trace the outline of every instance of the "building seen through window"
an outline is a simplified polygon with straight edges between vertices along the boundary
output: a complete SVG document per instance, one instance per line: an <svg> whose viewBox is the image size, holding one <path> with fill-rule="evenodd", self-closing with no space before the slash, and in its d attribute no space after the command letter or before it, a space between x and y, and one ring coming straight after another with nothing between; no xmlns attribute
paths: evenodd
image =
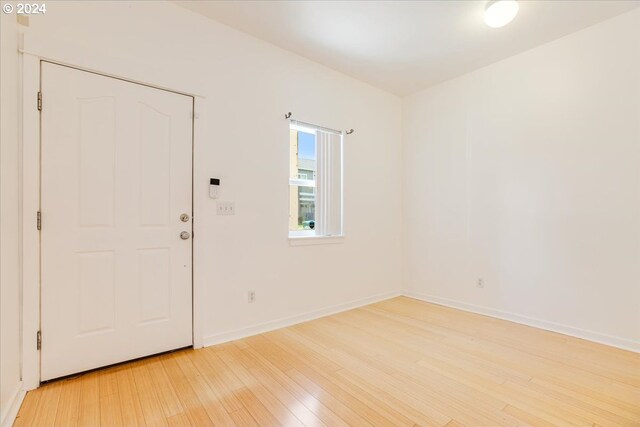
<svg viewBox="0 0 640 427"><path fill-rule="evenodd" d="M291 157L290 174L291 182L296 185L291 185L290 192L290 222L289 231L304 230L313 230L315 226L316 192L316 172L317 168L316 153L316 140L315 133L309 133L292 129L290 133Z"/></svg>

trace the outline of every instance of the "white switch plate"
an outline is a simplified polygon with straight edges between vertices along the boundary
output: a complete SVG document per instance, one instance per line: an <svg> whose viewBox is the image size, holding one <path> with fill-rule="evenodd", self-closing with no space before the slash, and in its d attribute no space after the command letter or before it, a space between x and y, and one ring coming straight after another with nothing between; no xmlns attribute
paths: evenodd
<svg viewBox="0 0 640 427"><path fill-rule="evenodd" d="M235 215L235 206L234 202L232 202L218 201L217 203L216 201L217 211L217 215Z"/></svg>

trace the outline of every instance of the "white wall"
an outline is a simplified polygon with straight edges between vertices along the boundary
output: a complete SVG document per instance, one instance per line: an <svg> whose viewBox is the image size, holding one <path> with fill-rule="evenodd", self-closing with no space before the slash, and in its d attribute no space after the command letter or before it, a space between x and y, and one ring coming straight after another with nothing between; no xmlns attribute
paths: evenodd
<svg viewBox="0 0 640 427"><path fill-rule="evenodd" d="M404 215L405 285L414 294L451 305L489 313L640 350L640 10L628 13L406 98L404 102ZM484 278L485 289L476 288L477 277Z"/></svg>
<svg viewBox="0 0 640 427"><path fill-rule="evenodd" d="M19 172L18 113L18 78L17 23L15 15L7 15L3 13L0 19L0 99L0 314L0 424L8 418L11 405L20 391L20 265Z"/></svg>
<svg viewBox="0 0 640 427"><path fill-rule="evenodd" d="M197 135L195 151L195 283L204 285L205 293L196 301L205 312L203 327L205 342L213 342L236 330L397 290L401 288L401 99L166 2L48 2L46 16L32 16L24 39L27 50L85 67L205 96L199 124L206 125L206 133ZM340 129L354 128L357 132L345 139L345 226L347 236L342 244L290 247L288 240L288 124L283 115L291 110L298 119ZM215 203L207 197L209 177L221 177L221 199L236 202L236 216L215 216ZM247 290L256 290L256 303L247 304Z"/></svg>
<svg viewBox="0 0 640 427"><path fill-rule="evenodd" d="M49 2L45 16L32 16L24 36L28 51L96 70L204 96L195 151L195 282L205 289L197 302L206 314L201 325L207 343L230 337L241 329L401 289L401 278L412 293L469 308L538 319L541 326L568 326L564 330L635 348L640 336L640 120L639 11L627 14L407 98L404 103L398 98L167 2ZM356 133L346 139L345 199L347 239L342 244L290 247L287 240L288 204L288 129L283 114L289 110L296 118L335 128L356 128ZM18 236L5 230L18 230L17 204L5 203L5 197L16 202L18 186L4 175L17 176L16 114L16 25L2 20L2 403L18 380L18 270L4 267L17 264ZM222 178L222 199L236 202L237 216L215 216L215 205L207 196L208 177ZM248 305L246 292L255 289L258 301ZM485 289L475 288L476 277L484 277Z"/></svg>

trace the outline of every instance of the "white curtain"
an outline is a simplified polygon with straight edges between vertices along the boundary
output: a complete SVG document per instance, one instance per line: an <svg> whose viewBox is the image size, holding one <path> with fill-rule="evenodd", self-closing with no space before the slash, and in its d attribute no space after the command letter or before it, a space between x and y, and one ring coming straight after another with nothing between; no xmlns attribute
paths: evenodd
<svg viewBox="0 0 640 427"><path fill-rule="evenodd" d="M342 136L338 134L316 130L317 156L316 208L316 229L319 235L331 236L342 234Z"/></svg>

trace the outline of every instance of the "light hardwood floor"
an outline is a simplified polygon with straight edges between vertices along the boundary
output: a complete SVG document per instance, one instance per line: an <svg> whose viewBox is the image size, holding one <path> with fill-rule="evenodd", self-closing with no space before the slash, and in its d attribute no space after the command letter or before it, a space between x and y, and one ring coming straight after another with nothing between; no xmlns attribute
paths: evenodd
<svg viewBox="0 0 640 427"><path fill-rule="evenodd" d="M49 384L27 394L15 426L115 426L119 425L226 426L315 426L428 426L611 425L640 426L640 355L559 334L401 297L280 330L199 350L183 350Z"/></svg>

